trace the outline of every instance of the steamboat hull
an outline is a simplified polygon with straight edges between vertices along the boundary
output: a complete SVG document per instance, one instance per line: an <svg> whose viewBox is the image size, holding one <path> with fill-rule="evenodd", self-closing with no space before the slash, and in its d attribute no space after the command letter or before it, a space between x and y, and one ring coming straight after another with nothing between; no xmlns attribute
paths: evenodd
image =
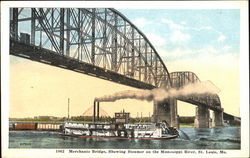
<svg viewBox="0 0 250 158"><path fill-rule="evenodd" d="M101 139L118 139L122 140L120 139L125 140L165 140L174 139L178 137L177 135L168 136L156 138L149 138L151 137L143 138L135 138L125 137L109 136L85 136L77 135L63 134L59 134L63 137L67 137L82 138L86 138Z"/></svg>

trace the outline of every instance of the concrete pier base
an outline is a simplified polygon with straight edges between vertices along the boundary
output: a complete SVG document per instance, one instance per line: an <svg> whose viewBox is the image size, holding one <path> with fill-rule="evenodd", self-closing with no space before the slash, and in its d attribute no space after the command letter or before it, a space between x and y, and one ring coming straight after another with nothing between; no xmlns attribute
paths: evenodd
<svg viewBox="0 0 250 158"><path fill-rule="evenodd" d="M210 116L209 109L206 107L202 106L198 106L197 108L196 106L196 114L194 123L194 127L197 128L209 128L210 126L209 127L210 123L209 124L210 120Z"/></svg>
<svg viewBox="0 0 250 158"><path fill-rule="evenodd" d="M219 111L214 111L213 114L212 123L212 127L224 126L223 125L223 121L224 123L223 116L223 111L217 112Z"/></svg>
<svg viewBox="0 0 250 158"><path fill-rule="evenodd" d="M166 101L159 103L161 102L154 102L154 105L153 114L151 118L151 121L155 123L161 122L162 121L166 121L170 126L174 127L178 127L179 125L177 111L177 100L171 98Z"/></svg>

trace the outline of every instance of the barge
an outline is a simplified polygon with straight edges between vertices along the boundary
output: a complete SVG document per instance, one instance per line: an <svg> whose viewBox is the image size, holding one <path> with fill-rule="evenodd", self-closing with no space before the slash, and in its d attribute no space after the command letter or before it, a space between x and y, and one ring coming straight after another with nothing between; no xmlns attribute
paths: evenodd
<svg viewBox="0 0 250 158"><path fill-rule="evenodd" d="M11 122L9 125L9 130L29 130L46 131L62 131L62 128L63 124L61 123L33 123L29 122L31 123L26 122L28 123L16 122Z"/></svg>
<svg viewBox="0 0 250 158"><path fill-rule="evenodd" d="M87 123L83 123L66 121L63 126L63 131L61 134L62 136L73 137L86 138L109 139L134 139L153 140L172 139L176 138L180 135L175 127L169 127L167 122L165 121L158 123L129 123L129 113L125 113L124 111L120 113L115 113L115 117L111 123L103 123L99 122Z"/></svg>

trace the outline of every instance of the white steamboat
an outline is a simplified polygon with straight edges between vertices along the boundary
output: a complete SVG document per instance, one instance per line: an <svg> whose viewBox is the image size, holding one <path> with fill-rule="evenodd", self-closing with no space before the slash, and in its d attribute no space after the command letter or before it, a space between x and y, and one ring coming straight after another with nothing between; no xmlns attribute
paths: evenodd
<svg viewBox="0 0 250 158"><path fill-rule="evenodd" d="M176 128L172 127L168 127L168 123L164 121L160 123L128 123L129 113L125 113L124 111L121 113L115 113L115 121L111 123L100 123L95 122L91 123L66 122L64 124L64 129L62 135L64 136L68 136L84 138L93 138L114 139L171 139L175 138L179 136L179 134Z"/></svg>

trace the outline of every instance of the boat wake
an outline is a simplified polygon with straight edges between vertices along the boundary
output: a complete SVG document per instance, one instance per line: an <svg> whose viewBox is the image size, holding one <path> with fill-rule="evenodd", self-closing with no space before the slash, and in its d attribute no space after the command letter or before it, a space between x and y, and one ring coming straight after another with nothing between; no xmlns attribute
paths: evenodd
<svg viewBox="0 0 250 158"><path fill-rule="evenodd" d="M179 130L179 135L181 139L188 140L190 140L189 136L183 131L179 129L178 132Z"/></svg>

